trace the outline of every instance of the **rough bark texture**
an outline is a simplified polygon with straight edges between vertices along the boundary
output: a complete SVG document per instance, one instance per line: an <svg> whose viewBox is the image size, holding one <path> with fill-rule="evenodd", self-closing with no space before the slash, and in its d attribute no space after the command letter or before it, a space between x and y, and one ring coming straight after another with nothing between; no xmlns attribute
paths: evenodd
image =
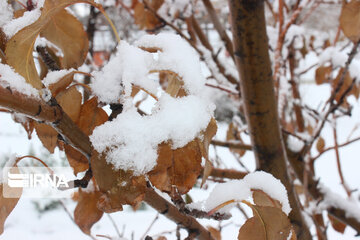
<svg viewBox="0 0 360 240"><path fill-rule="evenodd" d="M312 239L309 231L301 215L299 203L287 173L286 157L280 132L280 128L274 90L270 58L268 52L268 39L266 33L266 28L264 12L264 0L229 0L230 9L232 21L232 28L235 60L239 72L241 93L243 98L247 121L250 133L257 164L257 169L267 171L282 181L288 192L289 200L293 210L290 214L290 219L296 230L298 239Z"/></svg>

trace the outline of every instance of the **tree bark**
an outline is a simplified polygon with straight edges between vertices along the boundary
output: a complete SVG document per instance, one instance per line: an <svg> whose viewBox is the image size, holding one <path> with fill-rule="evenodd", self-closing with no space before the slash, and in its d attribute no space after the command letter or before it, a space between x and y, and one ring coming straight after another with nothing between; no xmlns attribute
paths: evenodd
<svg viewBox="0 0 360 240"><path fill-rule="evenodd" d="M289 216L297 234L299 240L311 239L310 233L301 214L300 205L295 192L288 176L287 167L287 159L282 140L274 89L271 66L268 50L268 41L266 29L263 0L229 0L230 11L231 15L235 61L239 73L241 93L245 109L246 116L258 170L262 170L270 173L275 177L281 180L287 190L292 210Z"/></svg>

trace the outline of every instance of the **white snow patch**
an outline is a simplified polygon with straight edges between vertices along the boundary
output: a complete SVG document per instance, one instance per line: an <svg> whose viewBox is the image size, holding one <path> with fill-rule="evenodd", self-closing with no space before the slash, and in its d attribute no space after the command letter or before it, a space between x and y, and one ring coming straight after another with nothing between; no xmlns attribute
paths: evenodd
<svg viewBox="0 0 360 240"><path fill-rule="evenodd" d="M12 19L13 15L13 10L10 4L7 3L7 1L0 1L0 27L1 27L7 23Z"/></svg>
<svg viewBox="0 0 360 240"><path fill-rule="evenodd" d="M288 215L290 213L291 209L287 195L287 191L281 182L270 174L262 171L256 171L258 172L250 173L241 180L236 180L230 181L225 183L217 184L207 199L206 199L201 207L201 209L208 212L223 203L230 200L234 200L237 202L251 198L252 194L251 189L255 189L262 190L272 198L277 200L281 203L282 207L282 211ZM199 208L199 203L187 205L191 208ZM229 207L220 209L220 212L224 213L230 210Z"/></svg>
<svg viewBox="0 0 360 240"><path fill-rule="evenodd" d="M293 136L289 135L287 139L287 145L290 150L294 152L299 152L304 146L304 142L297 138Z"/></svg>
<svg viewBox="0 0 360 240"><path fill-rule="evenodd" d="M324 197L323 201L317 206L317 210L319 211L328 209L329 207L333 207L341 209L345 211L345 216L347 217L354 218L357 220L356 221L360 222L360 208L359 204L353 201L347 200L342 197L338 194L333 192L328 188L321 184L319 184L319 190L323 193Z"/></svg>
<svg viewBox="0 0 360 240"><path fill-rule="evenodd" d="M26 11L23 16L12 20L8 22L3 26L3 30L9 39L10 38L16 34L17 32L26 27L37 21L41 14L41 9L43 6L45 0L38 0L36 4L36 8L35 8L31 11Z"/></svg>
<svg viewBox="0 0 360 240"><path fill-rule="evenodd" d="M37 89L33 88L31 85L26 82L24 78L13 70L10 66L2 64L0 64L0 86L7 88L9 87L11 90L15 90L28 96L33 96L31 97L39 98L39 94Z"/></svg>
<svg viewBox="0 0 360 240"><path fill-rule="evenodd" d="M196 96L188 96L180 98L173 98L169 95L164 93L156 104L154 112L148 116L142 116L137 112L135 108L129 108L119 115L112 121L95 128L90 139L96 151L101 152L107 151L107 161L112 164L116 169L133 170L136 175L144 174L150 171L156 164L158 145L163 142L171 142L172 148L174 149L182 147L192 140L197 137L201 137L200 132L205 130L212 116L214 109L213 105L209 106L206 101Z"/></svg>
<svg viewBox="0 0 360 240"><path fill-rule="evenodd" d="M73 69L68 69L70 70L66 70L52 71L48 72L45 78L42 80L45 87L49 87L50 85L55 83L65 76L73 71L76 71Z"/></svg>
<svg viewBox="0 0 360 240"><path fill-rule="evenodd" d="M0 183L4 183L4 178L3 173L4 173L3 169L6 168L10 168L14 167L17 159L17 155L15 154L11 154L13 155L10 155L9 159L8 159L3 167L0 172Z"/></svg>

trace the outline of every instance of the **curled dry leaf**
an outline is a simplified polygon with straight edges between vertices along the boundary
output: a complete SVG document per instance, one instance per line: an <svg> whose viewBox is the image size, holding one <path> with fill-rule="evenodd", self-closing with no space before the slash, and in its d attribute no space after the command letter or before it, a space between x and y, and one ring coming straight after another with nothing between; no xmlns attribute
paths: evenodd
<svg viewBox="0 0 360 240"><path fill-rule="evenodd" d="M41 32L40 35L56 45L62 50L63 56L61 60L61 68L67 69L80 67L85 61L88 50L89 44L86 32L84 30L82 23L75 17L64 9L63 9L51 18L52 19Z"/></svg>
<svg viewBox="0 0 360 240"><path fill-rule="evenodd" d="M345 36L355 43L355 42L359 41L360 37L360 2L356 0L352 0L348 3L344 2L343 6L342 7L340 18L340 27L342 30Z"/></svg>
<svg viewBox="0 0 360 240"><path fill-rule="evenodd" d="M100 125L107 121L108 117L106 113L102 108L98 107L98 102L96 97L94 97L87 101L81 106L80 115L77 124L82 131L87 135L91 135L95 127Z"/></svg>
<svg viewBox="0 0 360 240"><path fill-rule="evenodd" d="M74 211L74 220L75 222L84 233L90 235L91 233L91 228L94 224L100 220L103 214L103 212L97 208L97 203L101 195L102 194L98 191L88 192L84 191L79 188L78 197L78 202L76 207Z"/></svg>
<svg viewBox="0 0 360 240"><path fill-rule="evenodd" d="M30 25L24 28L15 34L7 43L5 52L6 54L8 64L12 66L15 70L17 72L24 77L29 84L38 89L42 89L42 84L39 76L36 69L33 57L33 50L35 41L38 36L43 30L47 28L53 19L57 19L56 16L58 13L63 14L64 8L76 3L81 2L96 5L92 0L46 0L43 7L41 15L37 21ZM61 36L56 35L59 39L64 37L65 34L61 33ZM59 47L65 47L64 45ZM88 51L86 49L82 51ZM64 53L66 53L70 50L68 50ZM64 25L63 21L61 24ZM66 46L70 47L71 50L71 46Z"/></svg>
<svg viewBox="0 0 360 240"><path fill-rule="evenodd" d="M210 160L209 161L208 151L211 140L215 135L217 131L217 127L216 120L212 118L204 133L203 138L202 140L198 139L200 150L202 154L202 155L205 159L205 163L201 186L203 186L203 185L211 173L213 166Z"/></svg>
<svg viewBox="0 0 360 240"><path fill-rule="evenodd" d="M140 2L141 1L136 1L136 4L134 4L134 16L135 22L139 27L141 29L151 30L154 29L162 24L160 20L149 10L145 7L144 3ZM164 1L162 0L149 0L151 1L147 1L148 7L155 11L156 11L160 8Z"/></svg>
<svg viewBox="0 0 360 240"><path fill-rule="evenodd" d="M176 186L180 194L185 194L192 188L196 181L201 171L201 163L202 157L198 141L193 140L183 147L176 149L171 149L171 145L167 143L163 143L158 146L158 155L157 164L152 171L148 173L151 183L157 188L162 191L170 193L172 188L172 186Z"/></svg>
<svg viewBox="0 0 360 240"><path fill-rule="evenodd" d="M112 165L106 162L106 159L104 154L99 155L96 151L93 151L91 159L91 164L94 177L97 183L102 194L101 198L98 202L98 206L102 211L107 212L122 211L122 205L128 204L131 205L135 205L140 202L144 198L146 187L146 181L144 176L133 176L133 171L114 170Z"/></svg>
<svg viewBox="0 0 360 240"><path fill-rule="evenodd" d="M244 225L240 229L238 237L239 240L274 240L287 239L290 234L292 230L292 226L286 214L280 209L275 207L261 206L253 205L249 203L248 205L252 208L254 216L246 221Z"/></svg>
<svg viewBox="0 0 360 240"><path fill-rule="evenodd" d="M51 92L53 97L56 97L59 93L63 91L72 83L75 72L70 72L54 83L49 85L48 87Z"/></svg>

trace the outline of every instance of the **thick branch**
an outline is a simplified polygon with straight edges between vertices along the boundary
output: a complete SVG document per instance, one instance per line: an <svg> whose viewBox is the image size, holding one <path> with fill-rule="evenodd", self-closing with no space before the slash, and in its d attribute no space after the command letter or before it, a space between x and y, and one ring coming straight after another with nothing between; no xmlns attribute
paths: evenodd
<svg viewBox="0 0 360 240"><path fill-rule="evenodd" d="M271 65L268 50L268 42L266 31L263 0L229 0L232 20L232 27L234 46L235 61L238 69L240 81L240 87L244 103L246 116L255 155L257 162L257 168L270 173L282 181L288 192L290 203L293 209L290 215L290 219L295 228L299 240L311 239L311 235L301 214L300 207L297 197L292 185L289 180L286 163L286 154L284 150L280 130L272 76Z"/></svg>

